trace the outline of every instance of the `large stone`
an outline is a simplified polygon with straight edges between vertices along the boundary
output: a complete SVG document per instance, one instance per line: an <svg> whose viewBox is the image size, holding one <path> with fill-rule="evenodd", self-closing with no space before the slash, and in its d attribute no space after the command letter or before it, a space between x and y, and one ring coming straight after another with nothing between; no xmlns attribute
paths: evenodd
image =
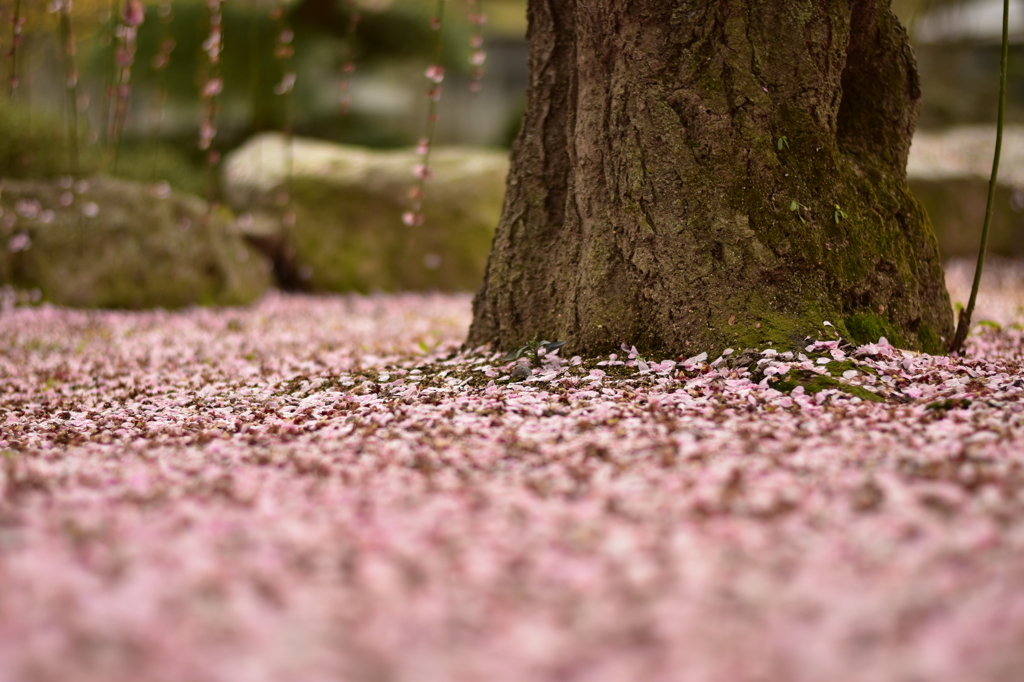
<svg viewBox="0 0 1024 682"><path fill-rule="evenodd" d="M412 151L380 152L296 138L290 152L284 136L270 133L258 136L227 157L224 166L224 192L229 203L242 217L251 238L271 255L284 282L314 291L383 291L416 290L473 291L479 287L502 206L508 165L506 153L490 150L454 148L436 150L431 154L432 179L427 183L423 225L412 227L403 224L402 216L410 207L409 192L414 183L413 168L423 160ZM283 205L290 193L294 203L291 209ZM294 224L287 226L289 209L294 212Z"/></svg>
<svg viewBox="0 0 1024 682"><path fill-rule="evenodd" d="M270 266L265 257L245 241L225 208L210 214L204 200L171 191L166 184L149 185L102 177L75 182L68 180L3 180L0 191L0 283L24 290L39 289L44 300L67 306L139 309L158 307L173 308L196 304L246 304L260 297L271 284Z"/></svg>
<svg viewBox="0 0 1024 682"><path fill-rule="evenodd" d="M940 133L919 132L914 139L908 164L908 179L912 191L925 207L934 225L943 258L975 257L978 251L987 200L988 186L995 141L995 129L990 126L956 127ZM1000 168L987 253L1000 256L1024 257L1024 133L1023 127L1008 127L1004 132Z"/></svg>

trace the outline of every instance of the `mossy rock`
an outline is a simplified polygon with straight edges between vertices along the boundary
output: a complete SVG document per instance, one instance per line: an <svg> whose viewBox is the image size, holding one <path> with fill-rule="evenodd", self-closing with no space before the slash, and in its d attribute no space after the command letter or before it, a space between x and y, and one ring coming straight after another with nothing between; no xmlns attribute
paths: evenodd
<svg viewBox="0 0 1024 682"><path fill-rule="evenodd" d="M74 307L143 309L156 307L175 308L196 304L226 305L250 303L260 297L271 284L270 268L265 258L243 239L226 209L209 214L204 200L171 191L165 184L147 185L100 176L75 183L56 180L4 180L0 196L0 283L20 289L38 289L46 301Z"/></svg>
<svg viewBox="0 0 1024 682"><path fill-rule="evenodd" d="M482 149L455 148L435 150L431 156L432 179L427 183L423 225L408 228L401 217L410 208L409 192L415 181L412 170L422 159L411 151L382 152L303 139L294 140L292 173L289 179L286 140L273 132L255 138L225 159L223 184L225 195L235 212L254 216L243 224L254 225L252 238L272 256L283 279L313 291L388 291L411 290L475 291L480 284L503 201L508 164L506 153ZM281 205L291 187L295 224L286 228L287 206Z"/></svg>

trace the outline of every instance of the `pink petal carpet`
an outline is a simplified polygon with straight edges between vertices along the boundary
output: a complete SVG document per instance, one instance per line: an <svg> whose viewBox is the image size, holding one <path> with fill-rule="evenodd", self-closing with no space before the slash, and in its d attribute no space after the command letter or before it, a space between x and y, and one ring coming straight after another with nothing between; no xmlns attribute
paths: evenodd
<svg viewBox="0 0 1024 682"><path fill-rule="evenodd" d="M994 262L983 286L975 329L960 360L899 351L883 341L854 349L828 337L798 353L759 352L752 371L718 357L639 358L628 343L597 360L545 355L525 382L509 382L511 364L479 349L459 350L470 319L469 296L270 296L251 308L134 313L9 306L0 313L0 680L7 682L459 681L1015 681L1024 676L1024 268ZM779 391L774 386L795 372L828 374L859 390ZM947 274L954 300L966 302L972 266L953 262Z"/></svg>

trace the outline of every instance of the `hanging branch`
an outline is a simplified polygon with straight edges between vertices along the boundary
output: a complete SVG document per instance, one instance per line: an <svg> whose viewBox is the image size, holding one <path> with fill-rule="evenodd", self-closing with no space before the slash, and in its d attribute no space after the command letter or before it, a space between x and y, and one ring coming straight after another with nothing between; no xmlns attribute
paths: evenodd
<svg viewBox="0 0 1024 682"><path fill-rule="evenodd" d="M223 82L220 76L220 61L223 44L222 29L223 16L222 11L222 0L206 0L209 16L209 35L201 47L207 58L207 66L204 83L200 95L204 105L198 146L200 150L207 152L209 211L214 210L216 195L216 167L220 159L219 152L212 146L217 133L216 125L217 97L223 90Z"/></svg>
<svg viewBox="0 0 1024 682"><path fill-rule="evenodd" d="M262 44L261 17L261 0L249 0L248 27L247 43L249 68L249 90L248 94L251 99L252 111L250 127L254 133L265 128L266 124L265 108L263 104L263 94L260 87L263 80L263 75L261 67Z"/></svg>
<svg viewBox="0 0 1024 682"><path fill-rule="evenodd" d="M108 135L114 146L114 167L116 168L120 136L127 119L131 93L131 74L136 52L138 27L145 21L145 10L140 0L125 0L115 34L118 43L115 53L116 75L114 83L114 93L115 97Z"/></svg>
<svg viewBox="0 0 1024 682"><path fill-rule="evenodd" d="M9 97L13 96L14 90L18 87L19 83L17 58L18 56L18 48L22 43L22 33L26 19L20 14L21 0L15 0L15 5L13 13L10 20L12 37L11 46L7 55L10 61L9 92Z"/></svg>
<svg viewBox="0 0 1024 682"><path fill-rule="evenodd" d="M293 153L294 127L293 94L296 78L292 65L294 34L285 17L284 1L275 9L272 15L277 23L277 34L274 55L282 64L283 79L274 87L274 93L284 99L284 118L286 181L285 192L279 198L279 203L285 207L284 224L290 228L295 224L295 214L292 199Z"/></svg>
<svg viewBox="0 0 1024 682"><path fill-rule="evenodd" d="M418 142L416 150L423 157L422 162L415 166L414 171L417 181L410 191L411 209L403 214L402 219L404 224L411 227L423 225L424 219L422 207L425 196L425 184L432 176L430 158L437 118L437 106L441 96L441 84L444 78L445 69L441 64L443 49L443 39L441 31L444 13L445 0L438 0L436 12L431 19L431 27L437 34L434 59L425 72L425 77L432 83L426 92L428 103L428 109L426 133Z"/></svg>
<svg viewBox="0 0 1024 682"><path fill-rule="evenodd" d="M351 105L351 82L356 69L354 58L354 46L356 31L361 18L356 0L347 0L346 7L348 14L348 19L343 41L342 72L343 76L339 84L339 113L343 118L348 112Z"/></svg>
<svg viewBox="0 0 1024 682"><path fill-rule="evenodd" d="M483 27L487 22L487 16L483 11L483 0L467 0L470 7L469 20L474 27L473 34L470 39L470 46L472 50L470 57L470 64L473 68L471 82L469 88L473 94L479 94L482 88L482 79L485 72L484 65L487 56L484 47Z"/></svg>
<svg viewBox="0 0 1024 682"><path fill-rule="evenodd" d="M987 202L976 269L968 305L960 311L957 328L953 339L949 346L949 353L959 353L968 334L979 288L986 252L993 209L1002 145L1004 123L1007 77L1009 19L1009 0L1003 1L1002 46L1000 68L1000 86L998 108L996 141L988 192Z"/></svg>
<svg viewBox="0 0 1024 682"><path fill-rule="evenodd" d="M159 50L152 60L151 67L158 75L158 90L153 112L152 119L155 123L154 133L159 136L162 132L166 105L168 97L167 70L171 60L171 54L177 45L170 28L173 20L173 0L162 0L157 10L161 25L161 40Z"/></svg>
<svg viewBox="0 0 1024 682"><path fill-rule="evenodd" d="M103 136L103 143L106 148L110 143L111 114L113 109L113 102L115 97L118 69L115 55L109 62L110 69L107 74L108 79L106 83L101 121L101 128ZM111 0L108 12L108 21L111 29L100 38L100 45L105 48L111 48L116 56L116 48L113 47L115 38L120 22L120 11L119 0Z"/></svg>
<svg viewBox="0 0 1024 682"><path fill-rule="evenodd" d="M0 33L0 51L2 51L5 56L9 58L10 50L2 50L3 42L3 35L4 34ZM2 5L0 5L0 27L2 27L5 17L5 11Z"/></svg>
<svg viewBox="0 0 1024 682"><path fill-rule="evenodd" d="M78 104L78 74L75 61L76 49L71 22L72 0L58 0L57 6L51 5L51 11L55 10L59 13L60 37L63 49L63 57L65 64L65 78L66 95L68 102L68 135L70 143L70 163L72 176L78 177L79 173L79 142L78 131L79 127Z"/></svg>

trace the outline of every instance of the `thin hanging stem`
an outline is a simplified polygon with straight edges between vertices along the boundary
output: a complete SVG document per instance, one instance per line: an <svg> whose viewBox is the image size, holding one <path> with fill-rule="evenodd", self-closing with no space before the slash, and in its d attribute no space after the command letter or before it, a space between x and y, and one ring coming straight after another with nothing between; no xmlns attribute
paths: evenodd
<svg viewBox="0 0 1024 682"><path fill-rule="evenodd" d="M952 353L959 353L968 334L980 284L986 254L998 175L1003 135L1007 76L1009 20L1009 0L1003 0L1002 45L1000 68L1000 89L999 96L996 141L991 174L989 184L987 202L976 269L968 305L960 311L957 328L948 350Z"/></svg>
<svg viewBox="0 0 1024 682"><path fill-rule="evenodd" d="M68 134L70 142L71 174L76 178L79 174L79 138L78 131L79 127L78 104L78 74L75 62L76 45L74 40L71 19L71 0L62 0L59 11L59 18L61 38L65 63L66 91L68 102L69 119L68 124Z"/></svg>
<svg viewBox="0 0 1024 682"><path fill-rule="evenodd" d="M125 0L116 30L117 47L115 51L115 61L117 68L115 83L115 99L109 136L114 146L113 168L116 173L121 134L127 122L131 95L131 76L136 52L138 27L145 21L145 9L140 0Z"/></svg>
<svg viewBox="0 0 1024 682"><path fill-rule="evenodd" d="M217 191L216 176L216 168L220 159L220 153L212 146L217 133L216 124L216 115L218 110L217 97L223 89L223 82L220 76L220 62L223 45L223 27L222 0L207 0L209 19L209 35L201 47L207 58L207 67L204 84L200 94L204 104L204 111L200 129L199 149L207 153L208 187L208 210L212 213L215 208Z"/></svg>
<svg viewBox="0 0 1024 682"><path fill-rule="evenodd" d="M10 59L9 93L9 97L13 96L14 90L19 86L18 67L17 59L18 57L18 48L22 42L22 32L25 20L20 13L21 4L20 0L16 0L13 14L11 18L12 34L12 43L8 55Z"/></svg>
<svg viewBox="0 0 1024 682"><path fill-rule="evenodd" d="M151 120L154 134L158 136L162 133L168 95L167 72L171 59L171 54L177 45L173 36L172 25L174 16L172 0L163 0L158 7L158 14L161 24L161 37L159 51L153 59L151 66L158 75L158 91Z"/></svg>
<svg viewBox="0 0 1024 682"><path fill-rule="evenodd" d="M441 30L443 23L445 0L438 0L435 16L431 20L431 28L437 32L434 59L424 74L431 84L426 93L428 101L428 115L425 135L418 142L417 151L423 158L413 171L418 181L409 192L412 202L411 209L403 214L402 219L407 226L421 226L424 221L422 207L425 196L425 184L432 176L430 159L436 125L438 118L437 107L441 97L441 86L445 70L441 63L444 45Z"/></svg>
<svg viewBox="0 0 1024 682"><path fill-rule="evenodd" d="M111 0L109 11L110 32L103 37L103 43L111 49L110 69L107 74L108 80L104 98L101 125L103 136L103 143L105 147L110 144L111 117L116 89L116 82L119 70L117 65L116 54L115 38L120 22L120 7L119 0Z"/></svg>
<svg viewBox="0 0 1024 682"><path fill-rule="evenodd" d="M262 76L260 55L261 51L260 11L259 0L250 0L249 13L249 28L247 36L250 68L249 73L249 95L251 99L252 109L250 128L253 133L260 131L264 125L264 116L263 99L260 87Z"/></svg>
<svg viewBox="0 0 1024 682"><path fill-rule="evenodd" d="M469 21L474 26L473 33L470 39L470 46L472 50L470 57L470 64L473 68L472 79L469 88L474 95L479 94L482 88L482 80L485 72L484 65L487 56L484 47L483 27L487 21L487 16L484 12L483 5L483 0L466 0L470 6Z"/></svg>
<svg viewBox="0 0 1024 682"><path fill-rule="evenodd" d="M274 87L274 94L283 97L284 111L285 156L286 174L285 188L281 203L285 207L284 224L289 230L295 225L295 214L292 196L294 156L293 152L294 138L294 118L293 95L296 78L292 65L294 34L285 16L285 7L283 3L274 10L273 18L277 21L277 35L274 56L281 61L283 68L282 80Z"/></svg>
<svg viewBox="0 0 1024 682"><path fill-rule="evenodd" d="M354 45L357 28L361 18L358 6L355 0L348 0L346 7L348 12L348 19L344 36L343 59L342 69L343 77L339 84L339 114L343 117L347 114L351 106L351 82L356 69L354 58Z"/></svg>

